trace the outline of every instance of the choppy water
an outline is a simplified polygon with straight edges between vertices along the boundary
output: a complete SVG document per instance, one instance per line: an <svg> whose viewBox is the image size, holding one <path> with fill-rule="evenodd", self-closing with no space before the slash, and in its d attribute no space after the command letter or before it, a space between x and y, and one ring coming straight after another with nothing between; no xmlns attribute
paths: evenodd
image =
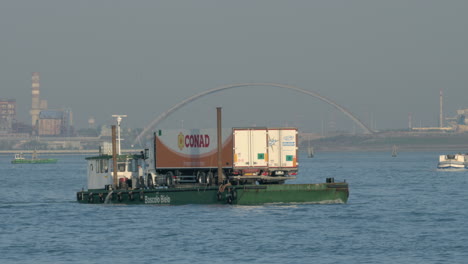
<svg viewBox="0 0 468 264"><path fill-rule="evenodd" d="M400 153L395 159L388 153L318 153L312 160L303 156L300 162L301 170L297 183L322 182L328 177L347 180L350 184L350 197L347 205L334 205L202 206L198 205L174 206L146 206L87 205L75 203L75 193L86 185L85 156L78 155L60 156L58 164L24 165L13 165L9 163L11 156L0 155L0 263L256 263L468 263L468 172L448 172L435 170L439 153L424 152Z"/></svg>

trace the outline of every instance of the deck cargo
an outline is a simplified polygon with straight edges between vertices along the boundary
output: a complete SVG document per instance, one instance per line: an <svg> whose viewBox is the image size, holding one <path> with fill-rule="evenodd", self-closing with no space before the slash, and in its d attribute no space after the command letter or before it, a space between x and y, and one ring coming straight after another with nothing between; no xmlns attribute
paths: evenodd
<svg viewBox="0 0 468 264"><path fill-rule="evenodd" d="M155 138L155 167L159 170L172 170L177 169L182 170L199 169L197 168L215 169L217 166L217 140L216 129L180 129L176 130L159 130ZM232 167L232 141L231 130L226 129L222 131L222 141L223 165L226 169Z"/></svg>
<svg viewBox="0 0 468 264"><path fill-rule="evenodd" d="M298 149L297 144L297 135L298 133L296 128L269 128L268 131L268 157L269 171L274 175L282 175L286 172L292 172L297 171L298 162L297 161L297 154Z"/></svg>
<svg viewBox="0 0 468 264"><path fill-rule="evenodd" d="M292 177L297 174L297 128L234 128L222 130L222 161L223 173L228 177L235 177L239 180L250 182L258 180L259 176L263 176L262 181L269 182L281 182ZM150 158L155 160L154 164L150 164L150 169L153 180L158 183L168 181L163 175L169 175L175 181L180 183L187 182L209 182L216 178L217 160L216 129L180 129L178 130L159 130L154 139L154 148L148 147L151 151ZM280 178L272 178L280 175Z"/></svg>

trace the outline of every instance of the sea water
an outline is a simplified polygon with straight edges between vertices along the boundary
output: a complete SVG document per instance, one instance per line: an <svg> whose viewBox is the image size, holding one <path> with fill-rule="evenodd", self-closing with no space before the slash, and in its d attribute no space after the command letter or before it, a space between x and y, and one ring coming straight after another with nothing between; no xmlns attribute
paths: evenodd
<svg viewBox="0 0 468 264"><path fill-rule="evenodd" d="M320 153L309 159L305 152L299 159L300 172L297 179L289 183L319 183L332 176L336 181L345 180L349 183L350 195L348 204L322 205L275 205L253 206L208 205L163 206L145 205L80 204L76 203L76 192L86 187L86 162L83 155L50 156L59 159L58 164L10 164L11 156L0 154L0 263L241 263L468 263L468 171L436 171L439 152L400 152L397 157L391 157L391 153L367 152Z"/></svg>

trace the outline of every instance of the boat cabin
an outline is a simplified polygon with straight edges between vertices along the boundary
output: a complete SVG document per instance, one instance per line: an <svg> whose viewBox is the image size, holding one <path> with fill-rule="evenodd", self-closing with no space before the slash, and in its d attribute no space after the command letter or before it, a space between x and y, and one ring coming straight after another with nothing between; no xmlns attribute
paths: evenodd
<svg viewBox="0 0 468 264"><path fill-rule="evenodd" d="M468 156L463 154L450 154L446 155L441 155L439 156L439 160L440 162L447 161L451 161L466 162Z"/></svg>
<svg viewBox="0 0 468 264"><path fill-rule="evenodd" d="M88 164L87 168L88 182L88 189L109 189L109 186L113 186L113 160L112 155L104 154L86 158ZM145 166L143 156L139 154L126 154L124 155L117 155L117 168L118 188L128 188L130 189L138 187L138 181L143 174L143 167Z"/></svg>
<svg viewBox="0 0 468 264"><path fill-rule="evenodd" d="M24 159L24 154L22 153L18 153L14 155L14 160L24 160L25 158Z"/></svg>
<svg viewBox="0 0 468 264"><path fill-rule="evenodd" d="M446 155L440 155L439 157L439 161L437 167L440 169L468 169L468 154L450 154Z"/></svg>

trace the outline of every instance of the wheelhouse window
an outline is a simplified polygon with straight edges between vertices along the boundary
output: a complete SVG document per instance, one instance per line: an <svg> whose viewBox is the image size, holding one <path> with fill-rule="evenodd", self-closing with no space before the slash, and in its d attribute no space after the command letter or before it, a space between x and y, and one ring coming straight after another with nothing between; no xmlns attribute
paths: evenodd
<svg viewBox="0 0 468 264"><path fill-rule="evenodd" d="M118 171L121 172L125 172L126 168L126 164L124 163L119 163L118 166Z"/></svg>
<svg viewBox="0 0 468 264"><path fill-rule="evenodd" d="M128 162L128 171L130 172L134 171L134 159L130 160Z"/></svg>
<svg viewBox="0 0 468 264"><path fill-rule="evenodd" d="M132 161L133 170L131 171L135 172L138 172L138 160L134 159Z"/></svg>
<svg viewBox="0 0 468 264"><path fill-rule="evenodd" d="M108 171L108 162L109 164L108 160L100 160L100 173L107 173Z"/></svg>

